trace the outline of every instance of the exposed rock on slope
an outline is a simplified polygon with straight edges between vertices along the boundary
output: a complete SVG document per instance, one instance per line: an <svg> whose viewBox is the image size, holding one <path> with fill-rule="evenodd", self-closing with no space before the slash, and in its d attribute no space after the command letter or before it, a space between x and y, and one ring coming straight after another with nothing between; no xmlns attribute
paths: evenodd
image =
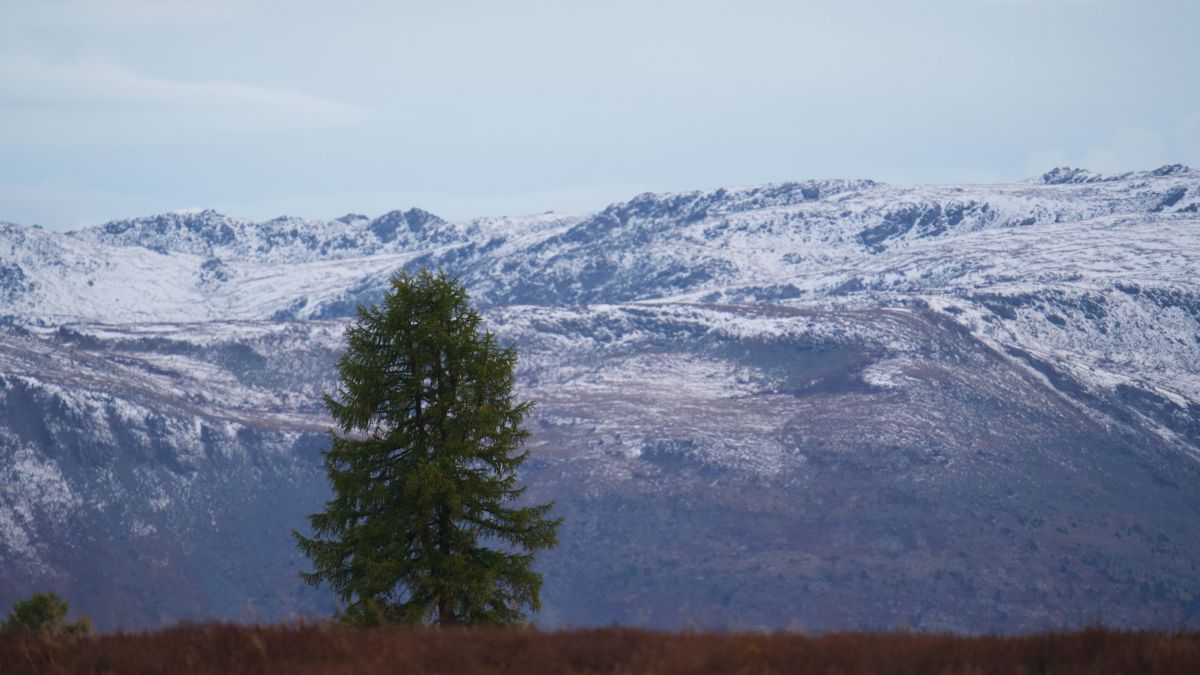
<svg viewBox="0 0 1200 675"><path fill-rule="evenodd" d="M0 225L0 469L0 604L52 585L104 625L151 625L167 618L275 618L330 609L328 596L301 589L294 575L302 565L288 536L327 495L318 455L327 423L318 396L335 385L331 367L355 304L378 298L392 270L437 265L464 277L493 330L520 346L520 395L538 400L528 475L533 499L555 498L565 519L562 547L546 556L545 624L642 623L658 626L889 627L1013 630L1101 620L1143 627L1200 619L1200 286L1200 173L1172 166L1111 177L1065 168L1017 185L897 187L865 181L822 181L638 197L591 215L484 219L456 224L417 209L324 222L285 218L254 224L207 211L119 221L65 235Z"/></svg>

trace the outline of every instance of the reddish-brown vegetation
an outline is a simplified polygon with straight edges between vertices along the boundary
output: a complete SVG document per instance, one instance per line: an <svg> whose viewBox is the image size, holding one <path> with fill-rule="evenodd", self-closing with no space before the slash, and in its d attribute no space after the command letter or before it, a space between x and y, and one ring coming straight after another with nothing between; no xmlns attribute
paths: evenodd
<svg viewBox="0 0 1200 675"><path fill-rule="evenodd" d="M666 633L617 628L552 632L482 629L335 629L313 625L261 627L201 625L140 634L43 638L0 635L0 671L7 674L40 673L464 673L507 673L527 675L546 673L811 673L847 675L885 673L890 675L1087 674L1193 675L1200 672L1200 633L1135 633L1096 629L1015 637L966 637L911 634L834 634L821 636L738 634Z"/></svg>

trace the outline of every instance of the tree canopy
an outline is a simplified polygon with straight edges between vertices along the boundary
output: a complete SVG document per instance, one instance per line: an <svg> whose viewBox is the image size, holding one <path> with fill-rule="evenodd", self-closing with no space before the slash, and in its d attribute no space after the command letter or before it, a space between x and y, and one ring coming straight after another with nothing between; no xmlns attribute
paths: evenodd
<svg viewBox="0 0 1200 675"><path fill-rule="evenodd" d="M46 635L86 635L92 633L92 622L86 617L71 623L64 623L65 618L69 611L69 605L56 593L51 591L46 593L36 593L28 599L16 603L4 625L5 630L16 633L28 633Z"/></svg>
<svg viewBox="0 0 1200 675"><path fill-rule="evenodd" d="M555 546L560 519L548 517L553 504L514 505L526 488L518 486L518 470L529 454L522 446L528 434L522 423L534 404L514 401L512 391L517 354L514 347L501 348L470 305L464 285L441 272L395 275L380 304L360 307L356 322L346 330L346 347L336 366L341 380L336 395L326 395L325 404L341 431L333 431L323 460L334 495L322 512L309 516L313 537L295 533L300 550L310 558L315 569L300 576L311 585L329 584L345 605L340 616L355 623L509 624L525 620L525 609L539 610L542 576L531 568L537 552Z"/></svg>

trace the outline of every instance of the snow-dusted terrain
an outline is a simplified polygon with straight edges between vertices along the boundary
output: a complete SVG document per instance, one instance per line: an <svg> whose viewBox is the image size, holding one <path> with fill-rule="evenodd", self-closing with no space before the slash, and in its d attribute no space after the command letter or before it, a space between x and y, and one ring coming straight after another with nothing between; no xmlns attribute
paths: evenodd
<svg viewBox="0 0 1200 675"><path fill-rule="evenodd" d="M299 588L291 533L326 495L318 457L327 425L319 395L334 386L332 364L357 303L376 300L396 270L438 266L463 278L493 331L520 346L520 395L537 400L528 476L534 498L555 497L565 518L562 546L546 557L546 624L627 622L667 626L1030 628L1099 619L1135 625L1171 625L1200 613L1200 171L1171 166L1112 177L1063 168L1020 184L909 186L838 180L639 196L593 214L492 218L452 224L419 209L322 221L283 217L258 224L204 211L118 221L65 234L0 224L0 602L49 586L61 588L103 625L145 625L182 617L271 618L329 610L328 596Z"/></svg>

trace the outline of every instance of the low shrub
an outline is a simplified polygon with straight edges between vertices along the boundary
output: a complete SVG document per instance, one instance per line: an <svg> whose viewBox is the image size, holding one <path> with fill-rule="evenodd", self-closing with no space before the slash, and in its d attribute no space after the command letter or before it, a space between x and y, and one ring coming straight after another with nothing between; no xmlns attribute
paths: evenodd
<svg viewBox="0 0 1200 675"><path fill-rule="evenodd" d="M86 617L71 623L63 622L69 610L68 603L54 592L33 594L29 599L16 603L3 627L6 632L22 634L55 635L86 635L91 633L93 629L91 621Z"/></svg>

